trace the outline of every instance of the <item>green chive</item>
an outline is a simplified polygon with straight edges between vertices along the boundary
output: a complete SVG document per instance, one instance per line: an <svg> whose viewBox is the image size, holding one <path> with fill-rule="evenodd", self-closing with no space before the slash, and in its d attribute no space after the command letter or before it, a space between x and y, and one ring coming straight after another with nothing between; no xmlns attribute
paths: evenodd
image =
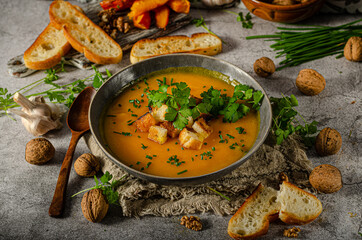
<svg viewBox="0 0 362 240"><path fill-rule="evenodd" d="M177 173L177 175L183 174L183 173L187 172L187 170L183 170L183 171Z"/></svg>

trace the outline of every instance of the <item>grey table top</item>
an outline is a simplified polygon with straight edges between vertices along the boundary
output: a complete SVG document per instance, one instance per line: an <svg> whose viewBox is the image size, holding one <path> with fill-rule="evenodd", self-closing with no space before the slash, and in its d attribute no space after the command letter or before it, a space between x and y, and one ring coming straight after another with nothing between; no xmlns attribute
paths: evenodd
<svg viewBox="0 0 362 240"><path fill-rule="evenodd" d="M218 11L206 11L192 10L192 15L196 16L203 15L209 27L227 42L222 53L217 56L238 66L257 79L270 96L280 96L280 93L296 95L300 103L299 110L308 121L315 120L320 122L319 128L329 127L337 129L341 133L343 141L342 149L337 155L326 157L318 157L312 149L308 155L315 166L324 163L332 164L342 171L344 186L339 192L328 195L319 195L325 209L318 219L309 225L301 226L300 239L362 239L357 233L362 224L362 187L361 130L362 117L361 108L362 70L361 63L352 63L343 58L337 60L333 57L329 57L277 72L270 78L264 79L255 75L252 66L256 59L265 56L274 59L275 54L263 40L248 41L243 38L249 35L273 33L278 24L265 21L256 17L252 19L255 24L252 30L243 29L233 15ZM33 138L23 127L20 120L16 121L1 115L0 124L0 239L84 239L89 238L100 239L230 239L226 230L230 216L221 217L210 214L199 214L204 224L204 230L200 232L190 231L179 224L179 217L162 218L156 217L144 217L140 219L122 217L121 210L116 207L111 207L105 219L99 224L90 223L83 216L80 205L81 196L70 199L71 194L94 185L93 180L79 177L72 169L70 177L64 217L55 219L48 216L48 211L63 158L66 152L71 136L70 131L65 127L59 131L46 135L56 148L56 154L53 160L42 166L29 165L24 158L26 143ZM6 64L9 59L24 52L48 23L48 8L50 1L1 0L0 5L0 86L8 88L11 93L27 84L44 77L44 73L39 72L23 79L14 78L7 74ZM302 95L295 86L295 80L300 70L306 68L313 68L322 74L327 82L326 89L318 96L310 97ZM341 15L316 15L304 24L337 25L361 18L361 16ZM60 75L66 82L92 75L91 71L80 70L69 67L66 72ZM281 239L283 230L289 227L282 223L275 223L270 226L269 233L261 239ZM129 53L125 53L124 58L120 64L107 66L110 71L114 72L129 64ZM186 35L204 30L189 25L176 33ZM75 158L88 151L82 140L76 148Z"/></svg>

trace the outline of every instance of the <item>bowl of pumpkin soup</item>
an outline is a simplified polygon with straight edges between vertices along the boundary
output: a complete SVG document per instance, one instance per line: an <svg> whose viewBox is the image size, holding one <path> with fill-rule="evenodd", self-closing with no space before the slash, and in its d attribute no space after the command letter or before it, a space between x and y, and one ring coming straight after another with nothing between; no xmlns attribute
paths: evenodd
<svg viewBox="0 0 362 240"><path fill-rule="evenodd" d="M129 66L119 71L100 87L91 103L89 117L91 132L102 151L117 165L132 175L158 184L171 185L182 185L201 184L214 180L227 174L245 162L261 145L267 137L271 125L272 115L270 102L264 90L256 80L239 68L227 62L211 57L192 54L176 54L156 57Z"/></svg>

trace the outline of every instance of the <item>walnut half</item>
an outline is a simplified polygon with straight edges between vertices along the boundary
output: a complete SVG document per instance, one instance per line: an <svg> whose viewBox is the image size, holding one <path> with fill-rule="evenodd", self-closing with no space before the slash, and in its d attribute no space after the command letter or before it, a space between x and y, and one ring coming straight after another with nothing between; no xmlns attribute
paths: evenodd
<svg viewBox="0 0 362 240"><path fill-rule="evenodd" d="M199 231L202 230L202 223L199 217L194 216L186 217L188 216L183 216L181 219L181 225L185 225L184 226L195 231Z"/></svg>

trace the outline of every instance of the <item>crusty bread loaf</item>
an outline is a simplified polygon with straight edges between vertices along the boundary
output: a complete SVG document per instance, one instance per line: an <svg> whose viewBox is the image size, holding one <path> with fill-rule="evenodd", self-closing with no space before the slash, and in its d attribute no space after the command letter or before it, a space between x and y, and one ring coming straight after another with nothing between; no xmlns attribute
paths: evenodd
<svg viewBox="0 0 362 240"><path fill-rule="evenodd" d="M282 184L279 192L277 201L280 202L281 206L279 214L279 218L284 222L290 224L300 224L298 225L306 224L314 220L321 214L322 210L322 205L320 201L313 195L303 190L288 182L284 181Z"/></svg>
<svg viewBox="0 0 362 240"><path fill-rule="evenodd" d="M64 35L63 30L55 28L53 24L49 23L48 25L38 37L32 45L25 51L24 56L24 62L26 66L31 69L39 70L48 69L54 66L60 62L62 57L71 49L71 46Z"/></svg>
<svg viewBox="0 0 362 240"><path fill-rule="evenodd" d="M284 181L281 186L279 192L271 188L264 188L260 183L257 188L246 200L229 221L228 230L229 235L235 239L253 239L267 233L269 224L269 222L277 218L277 215L284 222L288 224L306 224L316 219L322 211L322 204L315 196L286 181Z"/></svg>
<svg viewBox="0 0 362 240"><path fill-rule="evenodd" d="M191 37L183 36L168 36L162 37L155 39L143 39L139 41L134 44L131 51L130 58L131 63L135 63L156 56L174 53L191 53L207 55L214 55L220 53L222 50L222 43L221 39L214 35L209 33L195 33Z"/></svg>
<svg viewBox="0 0 362 240"><path fill-rule="evenodd" d="M86 58L95 63L100 64L112 64L120 62L122 58L122 50L120 46L97 25L93 23L90 19L80 12L71 4L67 2L59 0L60 1L55 1L50 5L49 14L51 22L59 29L63 29L66 38L72 46L74 48L78 51L84 54Z"/></svg>
<svg viewBox="0 0 362 240"><path fill-rule="evenodd" d="M248 197L242 205L229 221L228 228L228 234L235 239L253 239L259 236L266 234L268 230L270 220L274 220L276 215L280 209L280 205L277 201L277 191L271 188L267 187L266 188L261 184L259 184L252 194Z"/></svg>

